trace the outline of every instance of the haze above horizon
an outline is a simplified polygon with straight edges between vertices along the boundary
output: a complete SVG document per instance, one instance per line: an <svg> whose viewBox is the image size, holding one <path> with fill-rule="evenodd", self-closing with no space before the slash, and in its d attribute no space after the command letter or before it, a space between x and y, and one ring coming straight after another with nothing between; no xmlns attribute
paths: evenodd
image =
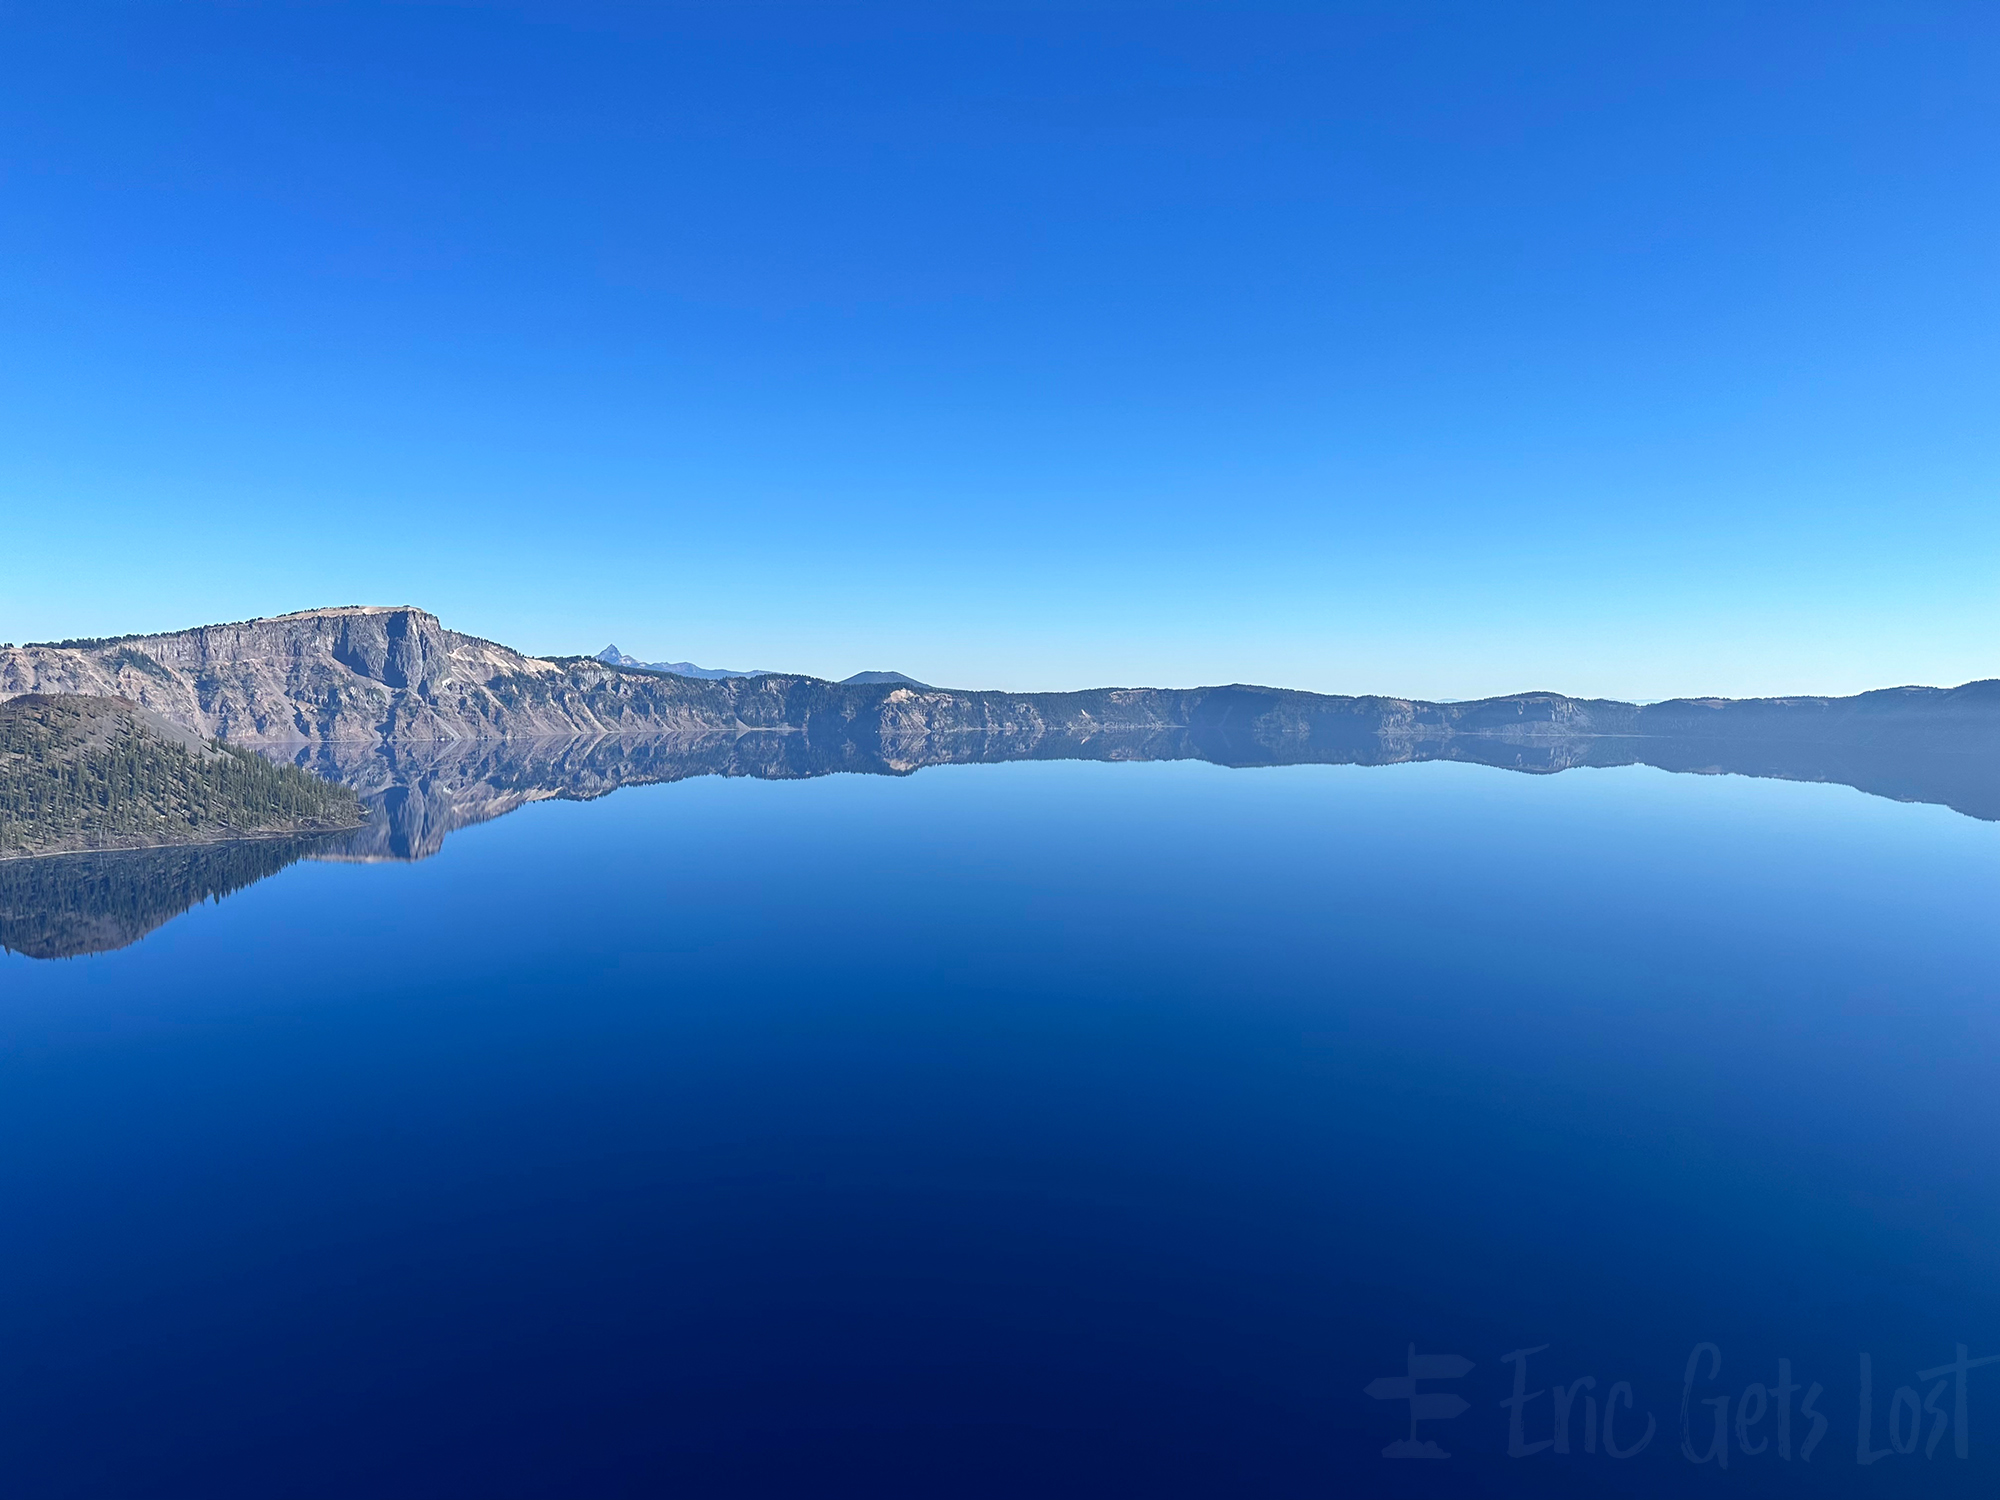
<svg viewBox="0 0 2000 1500"><path fill-rule="evenodd" d="M0 640L156 632L353 600L410 599L456 628L533 652L770 665L837 678L862 666L1009 690L1231 681L1445 700L1540 688L1614 699L1839 692L2000 676L1997 336L2000 332L2000 18L1983 6L1690 8L1617 14L1583 6L850 6L369 5L273 8L112 5L10 14L0 69Z"/></svg>

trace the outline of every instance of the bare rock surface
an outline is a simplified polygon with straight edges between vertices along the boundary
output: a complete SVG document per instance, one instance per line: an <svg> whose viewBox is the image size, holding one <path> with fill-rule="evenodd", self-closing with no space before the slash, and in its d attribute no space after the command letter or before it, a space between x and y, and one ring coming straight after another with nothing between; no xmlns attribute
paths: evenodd
<svg viewBox="0 0 2000 1500"><path fill-rule="evenodd" d="M412 607L349 606L155 635L25 646L0 651L0 699L31 692L123 697L198 735L266 745L415 744L468 740L791 733L814 745L845 745L886 765L931 763L978 744L986 754L1031 755L1104 736L1185 732L1237 764L1326 757L1438 758L1449 744L1488 746L1464 758L1493 759L1502 745L1524 762L1580 759L1569 747L1590 740L1637 738L1742 744L1811 741L1858 743L1920 735L1930 744L1973 743L2000 726L2000 681L1946 689L1908 686L1842 698L1694 699L1643 705L1538 691L1452 704L1382 696L1327 695L1240 684L1186 689L1104 688L1058 694L944 690L877 672L841 684L790 674L700 679L593 657L539 658L444 627L434 615Z"/></svg>

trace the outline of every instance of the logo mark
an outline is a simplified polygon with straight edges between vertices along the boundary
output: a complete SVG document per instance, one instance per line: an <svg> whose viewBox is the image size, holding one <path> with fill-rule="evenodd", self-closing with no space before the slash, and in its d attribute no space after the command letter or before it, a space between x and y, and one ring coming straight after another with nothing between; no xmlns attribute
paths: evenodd
<svg viewBox="0 0 2000 1500"><path fill-rule="evenodd" d="M1383 1458L1408 1459L1446 1459L1450 1455L1433 1440L1418 1441L1417 1424L1421 1421L1445 1420L1457 1417L1469 1409L1469 1403L1455 1393L1418 1391L1419 1381L1457 1380L1473 1369L1473 1362L1458 1355L1418 1355L1413 1342L1408 1349L1405 1375L1377 1377L1364 1388L1365 1395L1378 1400L1400 1400L1409 1402L1409 1438L1396 1440L1382 1450Z"/></svg>

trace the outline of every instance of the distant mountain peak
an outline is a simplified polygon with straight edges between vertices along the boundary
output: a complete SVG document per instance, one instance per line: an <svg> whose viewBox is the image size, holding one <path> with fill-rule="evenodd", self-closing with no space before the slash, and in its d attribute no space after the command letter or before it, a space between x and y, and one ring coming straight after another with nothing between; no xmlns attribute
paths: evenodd
<svg viewBox="0 0 2000 1500"><path fill-rule="evenodd" d="M597 653L594 659L608 665L707 680L719 680L776 675L769 669L754 669L746 670L706 668L686 661L676 662L649 662L640 660L621 651L614 643Z"/></svg>

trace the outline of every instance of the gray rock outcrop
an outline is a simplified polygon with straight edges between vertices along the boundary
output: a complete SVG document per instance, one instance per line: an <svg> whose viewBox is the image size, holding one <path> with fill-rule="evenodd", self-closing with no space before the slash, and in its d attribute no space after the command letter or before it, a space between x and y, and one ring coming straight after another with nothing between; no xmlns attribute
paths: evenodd
<svg viewBox="0 0 2000 1500"><path fill-rule="evenodd" d="M787 673L701 680L589 657L539 658L442 627L435 616L414 608L346 607L156 635L0 650L0 699L27 692L121 696L201 735L264 744L422 743L647 735L703 736L782 732L895 768L978 755L1007 758L1064 752L1061 747L1111 736L1186 735L1203 756L1241 765L1303 759L1464 758L1548 765L1604 760L1603 740L1638 738L1700 745L1861 744L1917 736L1930 746L1985 744L2000 725L2000 681L1951 688L1896 688L1844 698L1694 699L1644 705L1537 692L1459 703L1318 694L1244 685L1181 689L1119 688L1040 694L946 690L898 680L832 682Z"/></svg>

